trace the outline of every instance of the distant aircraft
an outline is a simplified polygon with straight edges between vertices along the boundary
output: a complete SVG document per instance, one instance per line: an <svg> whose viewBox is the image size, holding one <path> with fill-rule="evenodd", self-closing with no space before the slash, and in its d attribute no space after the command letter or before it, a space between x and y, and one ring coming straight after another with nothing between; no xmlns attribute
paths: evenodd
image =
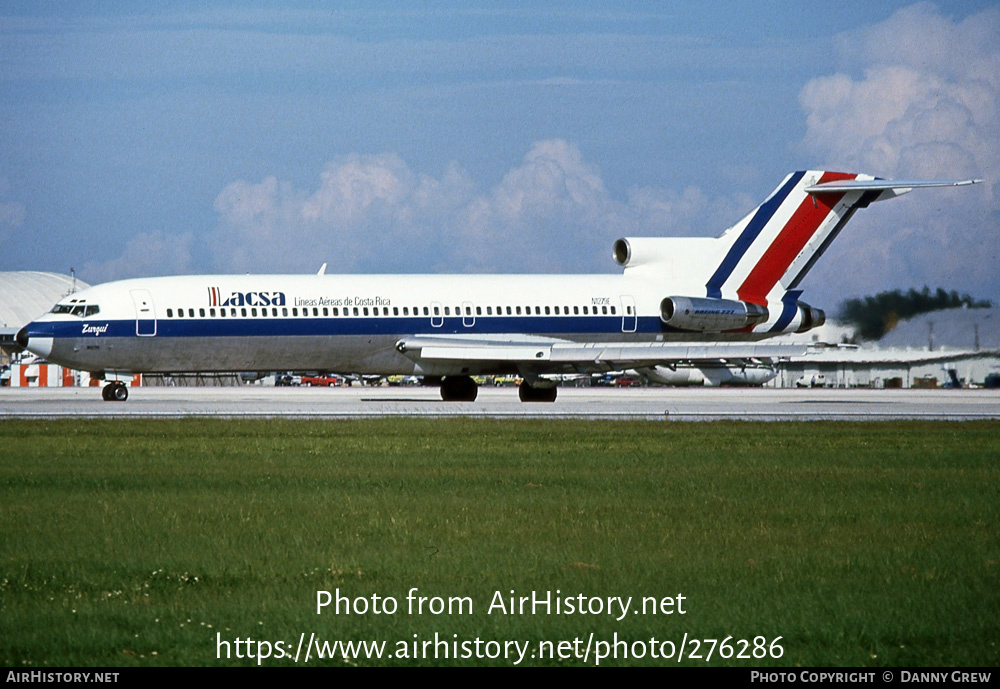
<svg viewBox="0 0 1000 689"><path fill-rule="evenodd" d="M776 363L771 359L729 361L725 360L690 362L682 362L638 369L638 373L653 383L672 386L706 386L710 387L731 386L761 386L777 376Z"/></svg>
<svg viewBox="0 0 1000 689"><path fill-rule="evenodd" d="M760 342L781 333L803 332L824 323L824 312L800 301L799 283L858 208L923 187L970 185L978 181L887 181L864 175L804 170L789 175L760 206L716 238L622 238L613 243L613 257L624 270L618 275L324 275L220 275L147 278L106 283L72 294L18 332L16 342L37 355L106 380L105 400L126 400L134 372L315 371L346 374L417 375L440 387L443 400L474 401L478 388L472 376L514 374L524 379L518 391L522 401L555 401L555 374L583 374L727 360L764 360L803 354L807 347Z"/></svg>

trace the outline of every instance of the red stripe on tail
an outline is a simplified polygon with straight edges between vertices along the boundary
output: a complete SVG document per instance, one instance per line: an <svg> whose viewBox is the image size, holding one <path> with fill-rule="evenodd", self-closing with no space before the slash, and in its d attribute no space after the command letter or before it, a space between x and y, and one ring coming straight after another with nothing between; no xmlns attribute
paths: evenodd
<svg viewBox="0 0 1000 689"><path fill-rule="evenodd" d="M761 257L737 291L740 300L766 306L767 295L782 276L831 211L845 194L824 194L808 195ZM845 179L855 179L857 175L842 173L825 173L818 183L822 183Z"/></svg>

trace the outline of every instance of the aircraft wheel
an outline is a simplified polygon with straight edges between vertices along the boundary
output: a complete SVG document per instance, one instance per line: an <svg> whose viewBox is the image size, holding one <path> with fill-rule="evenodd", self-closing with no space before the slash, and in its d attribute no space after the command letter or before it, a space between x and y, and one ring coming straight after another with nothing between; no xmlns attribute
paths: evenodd
<svg viewBox="0 0 1000 689"><path fill-rule="evenodd" d="M106 401L118 401L122 402L127 400L129 394L127 386L119 382L115 382L105 385L102 391L102 398Z"/></svg>
<svg viewBox="0 0 1000 689"><path fill-rule="evenodd" d="M441 396L444 401L462 401L471 402L476 400L478 393L478 386L474 380L468 376L448 376L443 379L441 385Z"/></svg>
<svg viewBox="0 0 1000 689"><path fill-rule="evenodd" d="M523 402L546 402L551 403L555 401L557 396L557 387L553 386L548 388L538 388L530 386L527 382L522 382L519 387L519 399Z"/></svg>
<svg viewBox="0 0 1000 689"><path fill-rule="evenodd" d="M113 401L112 392L113 384L109 383L102 388L102 397L104 401Z"/></svg>

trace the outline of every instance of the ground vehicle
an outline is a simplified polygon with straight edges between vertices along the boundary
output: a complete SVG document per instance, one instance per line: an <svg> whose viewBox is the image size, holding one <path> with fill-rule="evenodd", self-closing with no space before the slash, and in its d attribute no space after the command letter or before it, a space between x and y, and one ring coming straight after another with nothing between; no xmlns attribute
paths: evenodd
<svg viewBox="0 0 1000 689"><path fill-rule="evenodd" d="M316 386L332 387L344 385L344 379L340 376L332 374L318 374L316 375L302 376L300 382L301 385L309 387Z"/></svg>
<svg viewBox="0 0 1000 689"><path fill-rule="evenodd" d="M618 387L641 387L642 383L641 379L636 376L620 376L615 380L614 385Z"/></svg>
<svg viewBox="0 0 1000 689"><path fill-rule="evenodd" d="M807 375L802 376L794 382L797 388L803 388L826 387L829 385L826 380L825 375L821 374Z"/></svg>

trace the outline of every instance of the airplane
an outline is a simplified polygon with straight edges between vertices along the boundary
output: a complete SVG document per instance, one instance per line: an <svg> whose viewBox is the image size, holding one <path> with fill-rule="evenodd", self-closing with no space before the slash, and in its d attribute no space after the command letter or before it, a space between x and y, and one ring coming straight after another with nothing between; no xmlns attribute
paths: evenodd
<svg viewBox="0 0 1000 689"><path fill-rule="evenodd" d="M324 266L316 275L215 275L142 278L105 283L72 294L16 333L17 344L37 355L104 380L103 398L123 402L129 395L124 383L137 373L311 370L344 374L420 375L448 401L475 401L478 387L472 376L515 374L523 379L518 395L523 402L555 402L557 374L584 374L723 360L761 360L805 354L806 346L763 342L779 334L806 331L825 322L825 312L800 301L799 283L857 210L918 188L976 184L982 180L892 181L861 174L818 171L791 172L762 204L717 237L621 238L611 248L622 274L594 275L326 275Z"/></svg>
<svg viewBox="0 0 1000 689"><path fill-rule="evenodd" d="M652 383L671 386L705 386L709 387L732 386L761 386L776 377L778 372L775 362L769 359L761 360L745 360L729 361L720 359L714 361L682 362L637 369L637 373Z"/></svg>

